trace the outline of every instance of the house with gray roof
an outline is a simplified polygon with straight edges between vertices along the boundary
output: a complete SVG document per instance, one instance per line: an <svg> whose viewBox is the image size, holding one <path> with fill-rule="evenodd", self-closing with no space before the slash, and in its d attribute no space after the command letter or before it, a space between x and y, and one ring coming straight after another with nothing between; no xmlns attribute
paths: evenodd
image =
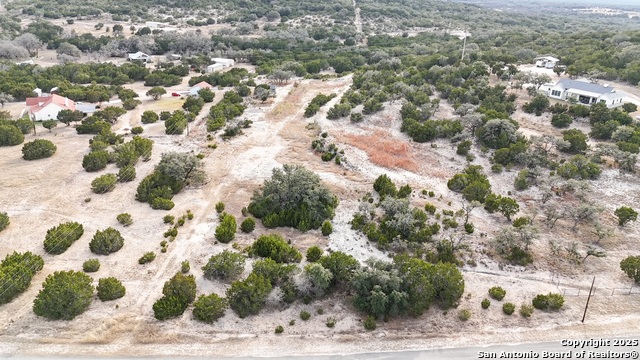
<svg viewBox="0 0 640 360"><path fill-rule="evenodd" d="M549 97L555 99L579 103L585 105L589 105L597 103L605 103L608 108L611 108L623 105L623 101L625 94L606 84L602 85L583 80L560 79L556 84L544 84L539 90Z"/></svg>

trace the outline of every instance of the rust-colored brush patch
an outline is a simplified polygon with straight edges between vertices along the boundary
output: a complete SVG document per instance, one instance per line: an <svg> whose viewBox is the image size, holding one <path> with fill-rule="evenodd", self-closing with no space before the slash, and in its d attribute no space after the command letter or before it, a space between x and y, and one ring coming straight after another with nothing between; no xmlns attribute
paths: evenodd
<svg viewBox="0 0 640 360"><path fill-rule="evenodd" d="M344 137L347 144L354 146L364 151L368 154L370 161L377 165L389 168L398 168L414 172L418 171L418 165L414 158L412 150L407 143L399 139L395 138L389 133L385 131L380 130L368 135L361 135L345 134Z"/></svg>

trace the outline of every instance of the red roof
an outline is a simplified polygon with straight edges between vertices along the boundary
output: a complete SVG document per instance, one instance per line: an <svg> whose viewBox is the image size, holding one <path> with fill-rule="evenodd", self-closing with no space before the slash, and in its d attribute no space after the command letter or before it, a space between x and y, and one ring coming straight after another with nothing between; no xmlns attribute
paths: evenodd
<svg viewBox="0 0 640 360"><path fill-rule="evenodd" d="M196 84L191 88L199 87L201 89L208 88L212 88L213 86L208 83L204 81L201 82Z"/></svg>
<svg viewBox="0 0 640 360"><path fill-rule="evenodd" d="M47 106L52 103L57 105L64 109L72 110L76 110L75 102L65 97L60 96L55 94L51 94L50 96L43 96L31 98L26 98L26 104L30 109L30 113L36 113L40 111Z"/></svg>

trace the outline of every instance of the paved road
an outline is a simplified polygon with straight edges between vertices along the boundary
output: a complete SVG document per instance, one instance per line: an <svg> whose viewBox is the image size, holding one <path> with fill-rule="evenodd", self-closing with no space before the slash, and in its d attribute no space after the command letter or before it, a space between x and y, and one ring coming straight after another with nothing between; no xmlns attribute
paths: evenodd
<svg viewBox="0 0 640 360"><path fill-rule="evenodd" d="M640 348L637 344L640 334L633 338L624 338L629 346L603 346L596 348L592 346L579 347L562 346L561 341L512 345L495 345L484 347L475 347L398 352L378 353L369 353L346 355L338 355L275 357L269 357L270 360L344 360L348 359L361 360L376 360L399 359L406 360L439 359L467 360L471 359L490 358L486 355L495 354L498 359L502 352L515 353L537 354L539 359L554 357L544 355L551 353L559 357L564 354L564 359L570 354L572 359L580 358L584 350L586 356L581 358L618 358L609 353L606 357L602 355L608 351L617 353L626 352L630 359L637 359ZM79 360L129 360L152 359L199 360L221 359L234 360L253 360L266 358L252 357L222 358L213 356L207 357L81 357L31 356L0 354L1 359L31 360L58 360L62 359ZM609 339L610 343L616 340ZM579 340L590 340L588 339L575 339Z"/></svg>

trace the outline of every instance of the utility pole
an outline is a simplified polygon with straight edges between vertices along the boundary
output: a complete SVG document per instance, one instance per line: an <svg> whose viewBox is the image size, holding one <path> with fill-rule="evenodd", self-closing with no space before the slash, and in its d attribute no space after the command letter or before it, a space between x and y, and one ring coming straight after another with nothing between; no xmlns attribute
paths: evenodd
<svg viewBox="0 0 640 360"><path fill-rule="evenodd" d="M585 307L583 317L581 322L584 323L585 318L589 303L592 293L593 288L595 281L595 275L592 282L592 283L587 301Z"/></svg>

